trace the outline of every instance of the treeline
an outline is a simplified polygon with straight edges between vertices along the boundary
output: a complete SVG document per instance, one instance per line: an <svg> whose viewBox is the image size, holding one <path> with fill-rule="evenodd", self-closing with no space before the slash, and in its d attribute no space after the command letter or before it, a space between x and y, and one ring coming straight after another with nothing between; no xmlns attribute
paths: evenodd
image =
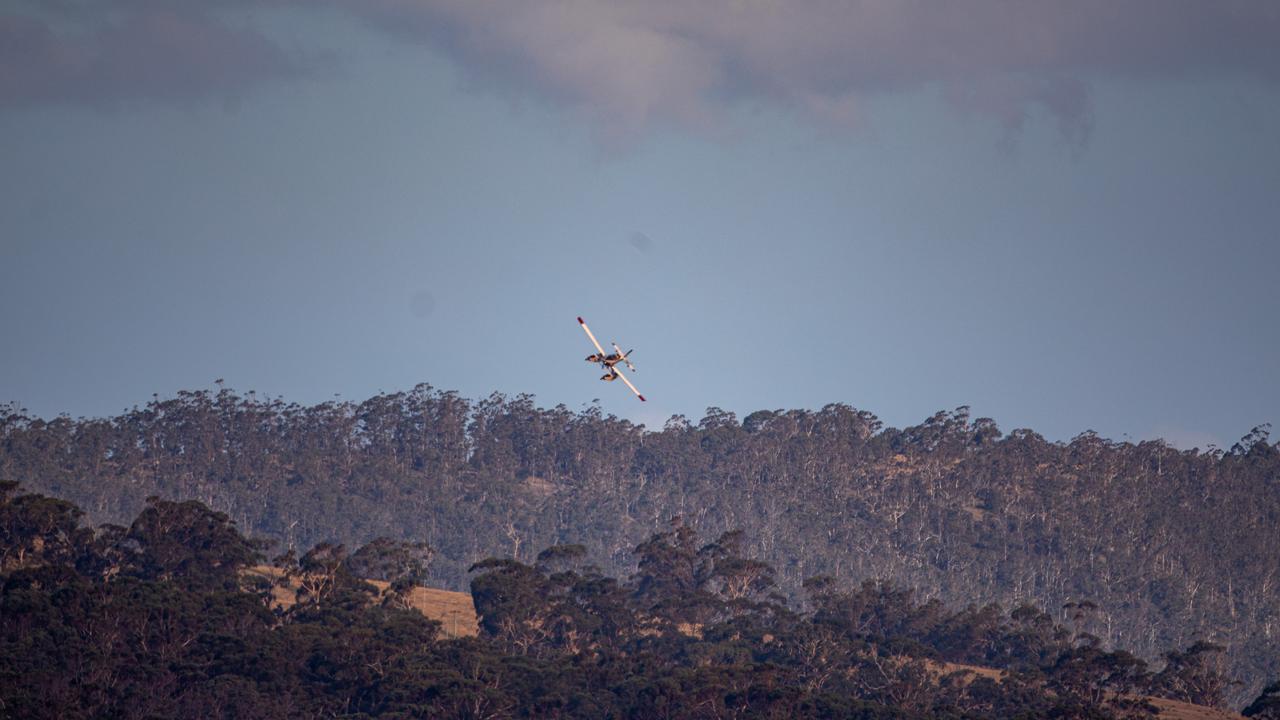
<svg viewBox="0 0 1280 720"><path fill-rule="evenodd" d="M956 611L879 582L844 590L829 577L805 582L809 609L798 613L776 591L773 567L742 555L742 533L733 531L703 545L686 525L653 535L634 549L638 570L622 582L585 563L583 546L551 546L530 563L490 558L473 566L472 590L481 620L481 637L444 641L436 623L407 608L404 597L431 558L425 545L380 539L352 553L330 543L276 557L275 563L298 592L295 605L272 604L270 582L249 570L263 559L264 544L245 539L226 516L193 501L178 503L151 498L130 525L85 529L75 505L40 495L16 495L12 483L0 485L0 716L27 718L328 717L553 718L1138 718L1152 715L1147 694L1219 705L1228 682L1221 669L1222 648L1204 642L1168 654L1157 672L1128 652L1104 649L1098 638L1078 628L1093 607L1074 606L1072 628L1027 605L1006 614L993 605ZM373 570L391 583L382 593L359 576ZM1277 707L1266 694L1255 703L1264 719ZM956 664L975 663L1004 670L999 674Z"/></svg>
<svg viewBox="0 0 1280 720"><path fill-rule="evenodd" d="M532 563L537 548L583 542L603 572L625 578L635 569L631 550L675 517L707 537L740 527L748 540L747 554L774 566L782 593L799 600L804 579L825 574L846 589L872 577L915 589L917 598L1016 607L1028 602L1051 610L1057 623L1069 620L1067 605L1096 604L1086 629L1108 647L1126 647L1154 662L1164 649L1207 641L1227 646L1233 675L1246 681L1228 695L1241 705L1280 670L1280 555L1274 545L1280 522L1280 451L1260 427L1227 451L1179 451L1161 442L1116 443L1086 432L1069 443L1050 442L1028 429L1004 434L991 419L971 419L964 407L903 429L885 428L872 414L839 404L816 411L759 411L744 418L713 408L697 423L675 416L656 433L598 411L537 408L529 396L492 396L479 402L423 385L409 392L308 407L229 391L184 392L112 418L40 420L12 406L0 410L0 478L75 501L97 522L123 522L140 511L147 496L197 500L233 518L244 531L299 550L327 540L358 546L377 536L425 540L439 552L429 569L432 584L463 590L471 564L493 555Z"/></svg>

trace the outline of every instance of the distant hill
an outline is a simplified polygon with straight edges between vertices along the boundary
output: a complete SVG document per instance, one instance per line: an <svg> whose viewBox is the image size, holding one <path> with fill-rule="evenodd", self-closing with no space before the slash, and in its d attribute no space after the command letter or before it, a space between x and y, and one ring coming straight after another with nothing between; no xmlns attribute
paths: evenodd
<svg viewBox="0 0 1280 720"><path fill-rule="evenodd" d="M1229 694L1239 707L1280 671L1280 556L1274 542L1280 523L1280 450L1259 427L1229 450L1179 451L1159 441L1119 444L1086 432L1068 443L1050 442L1028 429L1004 434L991 419L972 419L965 408L939 413L913 427L886 428L870 413L839 404L818 410L760 411L741 418L713 407L697 422L677 416L656 432L590 409L538 408L529 396L470 399L422 385L409 392L307 407L233 392L186 392L112 418L39 420L10 407L0 415L0 477L77 502L94 522L124 522L139 511L148 495L200 501L231 516L246 534L275 539L278 549L305 548L327 539L356 547L377 536L428 542L436 550L428 581L443 588L465 589L469 565L492 555L530 561L539 548L582 542L603 571L624 578L636 569L633 548L677 518L704 536L741 528L747 553L776 567L780 589L798 600L802 581L821 574L848 588L867 578L882 578L952 604L1038 605L1059 621L1159 663L1162 653L1203 640L1224 645L1230 672L1245 682Z"/></svg>

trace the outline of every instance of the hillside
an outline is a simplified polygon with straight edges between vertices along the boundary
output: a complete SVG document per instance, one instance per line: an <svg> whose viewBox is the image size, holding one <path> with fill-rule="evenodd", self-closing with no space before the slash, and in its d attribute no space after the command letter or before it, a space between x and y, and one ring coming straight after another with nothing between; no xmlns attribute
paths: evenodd
<svg viewBox="0 0 1280 720"><path fill-rule="evenodd" d="M885 428L872 414L839 404L816 411L760 411L741 419L713 408L696 424L678 416L655 432L598 412L537 408L530 397L467 399L423 385L410 392L308 407L230 392L190 392L107 419L42 421L11 407L0 419L0 477L77 502L94 522L123 522L140 510L147 495L200 501L231 516L246 534L277 540L277 549L304 548L327 539L356 547L377 536L428 542L436 552L427 579L439 587L464 590L470 564L493 555L529 561L539 548L581 541L604 572L624 578L636 569L632 549L677 517L704 536L741 528L746 551L776 568L781 591L800 599L803 580L822 574L849 588L868 578L882 578L949 603L1014 607L1029 601L1115 647L1126 647L1156 663L1166 651L1205 640L1224 645L1231 673L1245 682L1230 693L1234 705L1243 704L1280 671L1275 645L1280 628L1280 558L1273 550L1280 519L1280 453L1260 427L1228 451L1178 451L1160 442L1115 443L1086 432L1069 443L1049 442L1029 429L1004 434L991 419L971 419L962 407L904 429Z"/></svg>
<svg viewBox="0 0 1280 720"><path fill-rule="evenodd" d="M411 592L410 606L428 618L440 622L442 635L447 638L472 637L478 634L478 620L470 594L414 586ZM1157 709L1157 716L1162 720L1240 720L1243 716L1228 711L1160 697L1145 697L1145 701ZM937 674L939 678L955 674L971 674L976 678L984 678L1000 681L1005 673L994 668L956 663L937 663ZM282 608L291 607L296 597L296 587L290 588L277 588L277 601ZM270 566L257 566L251 572L274 579L279 578L279 570ZM381 594L386 592L388 584L381 581L371 581Z"/></svg>
<svg viewBox="0 0 1280 720"><path fill-rule="evenodd" d="M1007 613L993 606L952 610L936 600L921 602L910 591L871 581L849 591L827 577L805 584L808 609L794 609L777 593L773 568L743 554L740 532L707 541L682 524L636 546L637 572L627 580L612 579L588 564L583 546L546 547L532 564L490 557L475 566L469 596L415 587L424 567L420 544L379 540L351 552L326 542L262 565L261 544L244 538L226 516L195 502L151 499L129 526L83 527L79 510L63 500L16 492L12 482L0 484L0 707L7 716L30 718L315 717L600 718L928 718L1140 720L1159 713L1147 696L1219 706L1228 681L1214 664L1222 649L1208 644L1170 653L1160 669L1025 605ZM446 633L432 614L477 632ZM1212 711L1170 704L1173 712L1212 717Z"/></svg>
<svg viewBox="0 0 1280 720"><path fill-rule="evenodd" d="M408 606L440 624L442 636L447 638L474 637L479 632L478 621L471 594L415 586L410 592ZM1146 701L1155 707L1161 720L1237 720L1243 716L1227 711L1160 697L1146 697ZM957 663L937 663L937 676L941 678L950 675L971 673L974 678L980 677L998 681L1003 678L1004 672L993 668ZM274 584L275 606L285 609L292 607L296 602L297 584L285 585ZM275 582L282 576L278 568L264 565L254 567L250 572ZM386 594L389 584L383 581L370 581L380 594Z"/></svg>

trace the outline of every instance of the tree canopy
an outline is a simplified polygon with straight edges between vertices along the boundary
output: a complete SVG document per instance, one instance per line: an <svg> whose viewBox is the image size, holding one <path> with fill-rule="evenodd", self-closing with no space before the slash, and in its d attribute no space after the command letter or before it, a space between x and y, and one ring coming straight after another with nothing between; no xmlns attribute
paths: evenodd
<svg viewBox="0 0 1280 720"><path fill-rule="evenodd" d="M92 522L130 526L150 496L201 503L251 536L269 538L298 553L325 541L356 549L372 541L427 543L433 552L424 574L433 585L463 590L472 564L492 556L534 565L540 548L580 545L603 576L630 578L641 563L664 563L686 575L660 580L689 587L692 614L705 594L737 594L758 603L760 582L796 603L807 578L826 575L847 588L873 577L914 589L919 597L971 604L1036 605L1055 623L1077 624L1107 647L1125 646L1150 663L1201 640L1222 645L1230 672L1245 682L1223 690L1231 702L1244 704L1280 671L1275 645L1280 626L1280 555L1274 552L1275 529L1280 526L1280 452L1261 425L1228 450L1179 451L1159 441L1116 443L1087 431L1069 442L1050 442L1027 428L1004 434L990 418L971 419L966 408L937 413L916 426L891 429L868 412L837 403L818 410L763 410L744 417L712 407L699 422L677 417L655 432L599 411L538 408L528 395L471 400L426 385L365 400L305 406L230 390L185 392L106 419L31 418L14 406L0 406L0 479L75 502ZM773 568L766 578L759 566L728 567L705 555L681 565L681 556L631 554L677 515L696 536L714 538L740 528L741 555ZM65 544L66 531L51 527L42 543Z"/></svg>
<svg viewBox="0 0 1280 720"><path fill-rule="evenodd" d="M1211 703L1221 702L1220 646L1202 643L1168 653L1159 672L1124 650L1105 650L1094 635L1053 622L1037 608L1025 604L1008 613L994 605L956 609L881 581L844 589L830 577L809 579L803 608L772 592L774 568L743 554L745 535L733 530L706 542L680 522L634 547L639 569L622 582L585 563L585 547L546 547L533 564L492 557L473 565L471 586L482 629L479 638L443 639L436 622L391 601L355 573L372 557L402 558L401 548L378 540L351 553L329 542L276 558L279 581L309 588L292 606L273 602L272 585L248 565L262 558L228 518L195 502L151 501L126 532L121 527L82 528L78 509L68 503L9 492L0 501L0 522L13 529L1 546L33 548L0 569L0 707L6 716L30 718L326 717L555 718L1138 718L1152 715L1144 693ZM38 505L58 516L50 523L16 522ZM67 530L63 544L36 542L51 525ZM1257 717L1270 717L1269 694L1249 709Z"/></svg>

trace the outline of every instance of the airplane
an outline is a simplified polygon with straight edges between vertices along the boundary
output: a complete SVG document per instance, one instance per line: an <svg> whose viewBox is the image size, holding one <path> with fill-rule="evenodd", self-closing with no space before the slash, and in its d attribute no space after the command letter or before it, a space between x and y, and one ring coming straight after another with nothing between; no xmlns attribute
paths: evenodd
<svg viewBox="0 0 1280 720"><path fill-rule="evenodd" d="M608 372L599 379L605 381L622 380L641 401L647 401L644 397L625 375L616 366L620 363L624 363L631 371L636 372L635 367L627 357L635 350L633 349L623 353L616 343L612 344L615 352L607 354L588 327L582 317L577 317L578 322L596 348L598 352L586 357L586 361L600 364Z"/></svg>

